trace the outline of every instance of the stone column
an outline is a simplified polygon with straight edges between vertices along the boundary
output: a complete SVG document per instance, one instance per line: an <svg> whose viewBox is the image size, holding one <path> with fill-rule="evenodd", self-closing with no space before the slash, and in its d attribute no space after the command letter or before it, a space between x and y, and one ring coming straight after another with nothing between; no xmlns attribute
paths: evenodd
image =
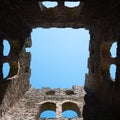
<svg viewBox="0 0 120 120"><path fill-rule="evenodd" d="M62 107L61 102L58 102L56 105L56 118L62 118Z"/></svg>

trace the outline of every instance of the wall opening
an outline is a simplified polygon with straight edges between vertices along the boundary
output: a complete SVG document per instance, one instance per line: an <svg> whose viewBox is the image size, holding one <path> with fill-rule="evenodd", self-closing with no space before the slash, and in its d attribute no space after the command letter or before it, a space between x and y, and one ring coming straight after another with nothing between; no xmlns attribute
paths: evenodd
<svg viewBox="0 0 120 120"><path fill-rule="evenodd" d="M56 104L51 102L45 102L47 103L43 103L40 107L40 116L38 117L43 118L55 118L56 116L56 111L55 113L56 109Z"/></svg>
<svg viewBox="0 0 120 120"><path fill-rule="evenodd" d="M73 117L77 117L75 116L81 117L81 114L80 109L77 105L76 103L70 102L66 102L62 104L62 112L63 114L62 115L65 117L69 117L67 118ZM69 115L71 112L71 116ZM68 113L69 113L69 114L68 115ZM66 116L64 116L64 115L65 115Z"/></svg>
<svg viewBox="0 0 120 120"><path fill-rule="evenodd" d="M38 29L33 29L33 31L31 35L32 39L32 46L30 50L32 54L32 58L31 65L32 72L30 80L30 82L33 88L49 87L54 88L72 88L73 85L79 85L83 86L84 84L85 79L85 75L88 71L87 66L87 61L89 53L88 51L89 41L89 31L84 29L61 28L52 28L48 29L36 28Z"/></svg>
<svg viewBox="0 0 120 120"><path fill-rule="evenodd" d="M54 2L44 1L46 2L42 2L42 6L43 5L47 8L53 8L57 6L58 6L58 2ZM71 2L65 1L64 4L66 7L71 7L69 8L78 7L80 4L80 2ZM41 6L41 2L39 2L40 7Z"/></svg>
<svg viewBox="0 0 120 120"><path fill-rule="evenodd" d="M3 54L4 56L8 56L10 52L10 45L8 41L9 40L3 40Z"/></svg>
<svg viewBox="0 0 120 120"><path fill-rule="evenodd" d="M116 65L115 64L111 64L110 67L110 76L113 82L114 80L115 82L116 74Z"/></svg>
<svg viewBox="0 0 120 120"><path fill-rule="evenodd" d="M53 2L45 1L47 2L42 2L42 6L43 5L47 8L53 8L57 6L59 4L57 2Z"/></svg>
<svg viewBox="0 0 120 120"><path fill-rule="evenodd" d="M67 110L62 113L62 118L73 118L78 116L76 112L72 110Z"/></svg>
<svg viewBox="0 0 120 120"><path fill-rule="evenodd" d="M8 62L7 62L3 64L3 79L7 78L9 74L10 70L10 66Z"/></svg>
<svg viewBox="0 0 120 120"><path fill-rule="evenodd" d="M111 47L110 49L111 57L114 58L116 57L117 51L117 42L114 42Z"/></svg>
<svg viewBox="0 0 120 120"><path fill-rule="evenodd" d="M80 4L80 2L67 2L67 1L64 3L66 7L72 7L70 8L74 7L78 7Z"/></svg>
<svg viewBox="0 0 120 120"><path fill-rule="evenodd" d="M51 110L47 110L43 112L42 112L40 116L40 118L43 118L41 119L46 118L56 118L56 112Z"/></svg>

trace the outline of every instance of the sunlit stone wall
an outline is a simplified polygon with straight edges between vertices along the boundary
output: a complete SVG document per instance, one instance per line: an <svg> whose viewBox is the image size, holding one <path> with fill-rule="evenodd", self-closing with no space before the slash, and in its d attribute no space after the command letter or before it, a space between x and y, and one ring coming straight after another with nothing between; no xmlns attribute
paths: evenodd
<svg viewBox="0 0 120 120"><path fill-rule="evenodd" d="M55 90L48 88L36 89L30 88L20 100L7 112L3 118L3 120L5 119L8 120L21 120L21 119L25 120L42 120L42 118L40 119L40 116L43 111L48 110L52 110L56 111L56 118L58 119L62 119L62 112L66 110L74 110L78 115L78 117L73 119L73 120L77 120L81 118L82 118L82 113L84 104L84 96L86 93L83 88L78 86L74 86L73 89L70 90L66 89L53 89Z"/></svg>

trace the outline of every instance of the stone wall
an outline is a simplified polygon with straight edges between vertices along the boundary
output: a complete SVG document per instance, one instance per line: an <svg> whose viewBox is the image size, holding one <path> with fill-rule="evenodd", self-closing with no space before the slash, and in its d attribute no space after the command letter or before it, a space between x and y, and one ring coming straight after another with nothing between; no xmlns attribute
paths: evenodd
<svg viewBox="0 0 120 120"><path fill-rule="evenodd" d="M56 111L56 118L62 120L62 112L66 110L73 110L78 114L78 118L71 119L74 120L81 120L82 116L83 107L85 103L84 102L84 95L86 94L83 88L82 87L74 86L73 89L70 90L66 89L53 89L55 90L48 88L36 89L30 88L18 102L8 111L2 119L3 120L39 120L39 117L42 112L46 110L52 110ZM41 118L40 120L42 120ZM66 118L65 120L67 120Z"/></svg>
<svg viewBox="0 0 120 120"><path fill-rule="evenodd" d="M120 102L120 97L119 93L120 89L119 87L120 83L119 68L119 62L118 62L120 58L119 53L119 28L117 27L111 26L104 23L105 24L101 24L95 27L91 30L90 29L91 34L90 43L90 56L88 62L89 72L87 76L86 74L86 81L85 86L94 91L97 96L102 103L104 107L104 108L110 110L111 108L112 113L114 112L119 113L117 112L120 105L119 100ZM112 45L115 42L117 42L116 57L112 57L110 51L110 49ZM115 79L112 78L110 74L110 65L112 64L116 65L115 78Z"/></svg>
<svg viewBox="0 0 120 120"><path fill-rule="evenodd" d="M0 117L6 113L5 120L26 119L29 115L29 119L38 119L40 112L40 104L34 104L37 102L32 98L36 98L36 92L29 88L30 66L30 54L25 52L25 47L29 46L24 44L29 38L26 37L29 36L32 29L38 27L48 28L53 27L63 28L67 27L76 28L86 28L90 30L90 46L89 50L90 52L90 56L88 62L89 73L86 76L86 80L85 87L89 88L89 90L94 92L98 99L102 104L106 110L102 113L107 113L108 119L114 118L113 119L119 120L120 112L119 113L120 105L120 2L115 0L105 1L91 0L93 1L86 0L82 0L79 6L71 8L64 6L64 0L58 1L58 6L49 9L42 5L40 9L39 2L31 0L27 1L23 0L16 0L12 1L8 0L1 0L0 3L0 51ZM50 99L52 102L57 96L57 100L61 99L62 100L72 100L76 101L77 99L71 97L72 95L65 95L64 99L60 96L56 95L50 96L48 94L54 94L54 91L48 91L47 96L38 90L38 96L42 95L38 101L40 102ZM90 118L96 118L91 116L97 109L93 109L92 110L93 106L99 106L92 101L92 106L88 107L91 103L90 101L96 98L90 96L89 95L90 99L86 100L86 104L83 109L87 111L89 108L89 112L84 113L89 116L87 120ZM3 39L7 38L11 46L11 51L9 56L3 56ZM7 78L3 80L2 67L4 62L9 62L11 70ZM112 58L110 54L110 48L113 42L117 41L117 57ZM115 80L112 80L109 71L111 64L115 64L117 68L116 71L116 76ZM67 94L72 94L72 91L67 91ZM81 101L81 96L79 99L77 102ZM29 90L26 94L24 93L29 89ZM22 98L21 98L24 94L26 95ZM56 102L51 105L56 104ZM75 106L75 110L77 109ZM42 2L42 0L39 1Z"/></svg>
<svg viewBox="0 0 120 120"><path fill-rule="evenodd" d="M3 63L6 62L8 62L10 65L10 69L9 74L6 79L1 78L0 85L0 94L1 92L0 99L0 117L6 113L16 102L20 99L29 88L30 69L30 63L31 57L30 53L26 53L25 47L26 48L31 46L31 42L29 36L27 39L26 37L25 43L21 50L19 51L18 49L20 45L17 46L17 48L16 49L17 42L16 42L14 46L13 43L14 42L16 41L12 41L10 43L12 42L11 47L10 53L7 57L3 57Z"/></svg>

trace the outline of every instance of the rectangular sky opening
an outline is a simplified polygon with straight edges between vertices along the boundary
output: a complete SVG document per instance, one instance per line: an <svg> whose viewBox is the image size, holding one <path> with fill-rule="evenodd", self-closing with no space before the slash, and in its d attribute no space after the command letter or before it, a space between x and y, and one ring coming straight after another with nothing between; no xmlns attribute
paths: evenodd
<svg viewBox="0 0 120 120"><path fill-rule="evenodd" d="M37 89L42 87L61 88L72 88L73 85L78 85L83 86L84 84L85 79L85 75L88 71L87 66L87 62L89 54L88 50L89 46L89 31L84 29L61 28L52 28L48 29L38 28L33 30L32 34L31 32L32 42L32 46L30 49L31 55L32 53L31 68L31 75L30 82L32 87Z"/></svg>

